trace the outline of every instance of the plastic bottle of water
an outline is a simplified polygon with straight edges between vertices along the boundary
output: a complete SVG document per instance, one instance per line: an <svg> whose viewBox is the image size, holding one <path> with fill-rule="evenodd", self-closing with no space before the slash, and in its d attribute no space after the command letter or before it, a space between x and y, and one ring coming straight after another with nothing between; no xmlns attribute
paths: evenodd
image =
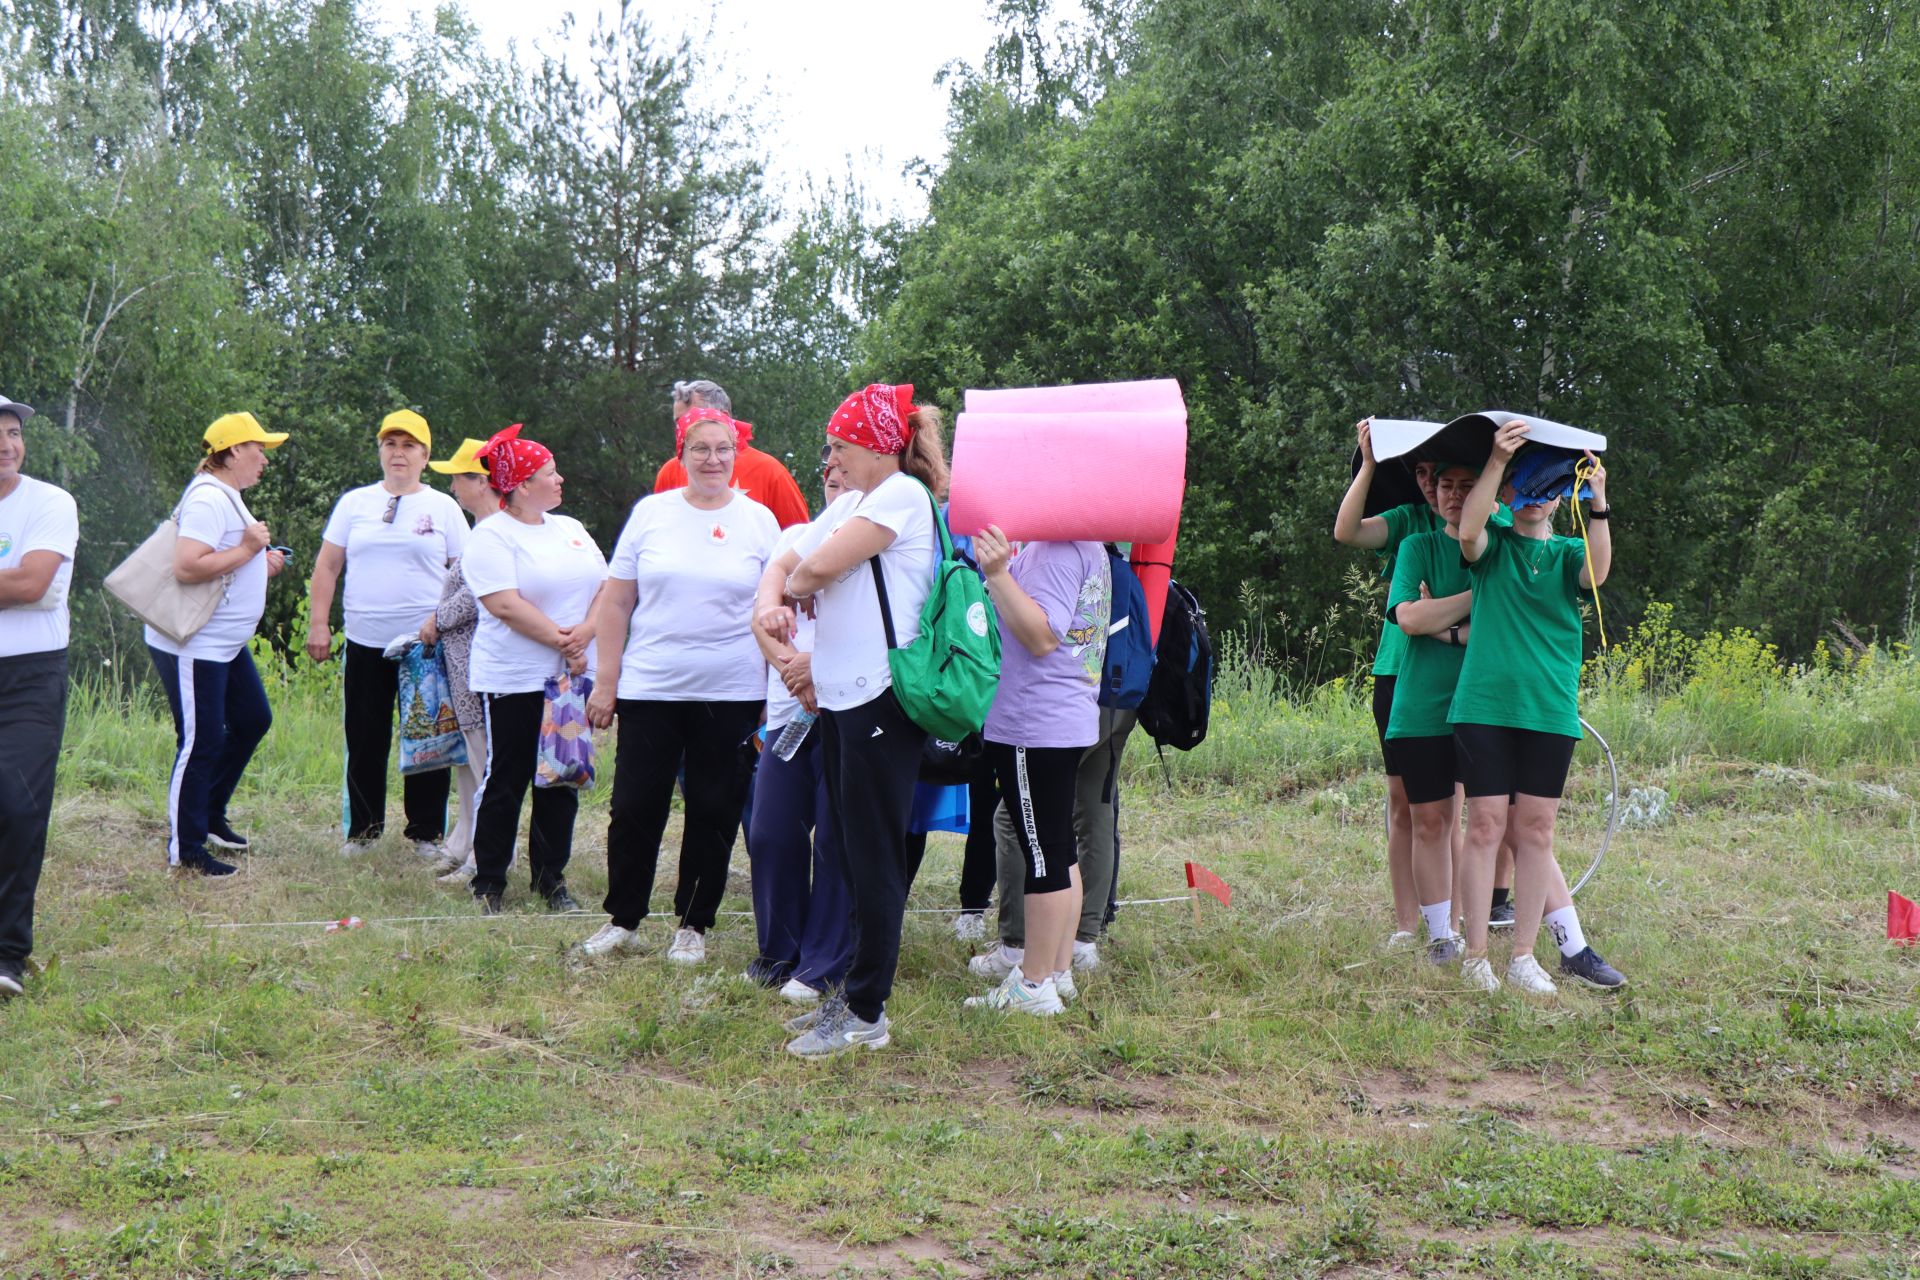
<svg viewBox="0 0 1920 1280"><path fill-rule="evenodd" d="M817 713L800 708L785 726L774 742L773 754L782 761L790 761L798 751L817 719Z"/></svg>

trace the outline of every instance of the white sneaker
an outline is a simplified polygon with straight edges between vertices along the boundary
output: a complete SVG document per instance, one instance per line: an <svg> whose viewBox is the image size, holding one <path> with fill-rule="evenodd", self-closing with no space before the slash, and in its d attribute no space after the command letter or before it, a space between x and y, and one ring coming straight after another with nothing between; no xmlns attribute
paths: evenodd
<svg viewBox="0 0 1920 1280"><path fill-rule="evenodd" d="M340 850L341 857L352 858L363 856L372 851L376 842L367 840L359 840L349 839L344 842Z"/></svg>
<svg viewBox="0 0 1920 1280"><path fill-rule="evenodd" d="M418 840L414 842L414 854L424 862L436 866L445 860L446 853L443 842L432 840Z"/></svg>
<svg viewBox="0 0 1920 1280"><path fill-rule="evenodd" d="M703 933L684 927L677 930L665 957L672 962L691 965L704 962L706 956Z"/></svg>
<svg viewBox="0 0 1920 1280"><path fill-rule="evenodd" d="M475 861L470 857L456 867L436 877L438 883L445 885L466 885L477 872Z"/></svg>
<svg viewBox="0 0 1920 1280"><path fill-rule="evenodd" d="M1098 969L1101 964L1097 942L1084 942L1076 940L1073 944L1071 962L1072 969L1087 972L1092 972Z"/></svg>
<svg viewBox="0 0 1920 1280"><path fill-rule="evenodd" d="M580 944L578 949L585 957L596 958L618 951L637 952L643 948L635 930L625 928L609 922Z"/></svg>
<svg viewBox="0 0 1920 1280"><path fill-rule="evenodd" d="M982 940L985 936L984 914L979 912L964 912L954 917L953 930L956 939L965 942Z"/></svg>
<svg viewBox="0 0 1920 1280"><path fill-rule="evenodd" d="M444 874L461 866L465 860L463 856L450 851L443 845L440 849L439 855L434 861L430 869L436 875Z"/></svg>
<svg viewBox="0 0 1920 1280"><path fill-rule="evenodd" d="M1017 966L992 990L985 995L966 998L963 1003L967 1008L985 1008L1001 1011L1016 1011L1035 1016L1053 1016L1063 1012L1064 1006L1051 976L1034 987L1029 985Z"/></svg>
<svg viewBox="0 0 1920 1280"><path fill-rule="evenodd" d="M1052 979L1057 994L1063 1002L1071 1002L1077 1000L1079 994L1077 989L1077 985L1070 969L1053 974Z"/></svg>
<svg viewBox="0 0 1920 1280"><path fill-rule="evenodd" d="M1513 959L1506 974L1506 983L1532 995L1554 995L1558 988L1532 954L1524 954Z"/></svg>
<svg viewBox="0 0 1920 1280"><path fill-rule="evenodd" d="M1385 945L1388 950L1398 950L1412 947L1416 941L1416 936L1413 932L1404 930L1396 930L1390 936Z"/></svg>
<svg viewBox="0 0 1920 1280"><path fill-rule="evenodd" d="M779 990L779 995L790 1002L798 1004L811 1004L820 1000L820 992L796 978L788 980Z"/></svg>
<svg viewBox="0 0 1920 1280"><path fill-rule="evenodd" d="M1496 993L1501 985L1499 978L1494 974L1486 957L1468 957L1462 962L1461 977L1467 985L1486 993Z"/></svg>
<svg viewBox="0 0 1920 1280"><path fill-rule="evenodd" d="M1008 974L1019 968L1024 958L1024 948L1011 948L1000 942L991 950L971 957L968 963L969 970L979 976L997 980L1005 978Z"/></svg>

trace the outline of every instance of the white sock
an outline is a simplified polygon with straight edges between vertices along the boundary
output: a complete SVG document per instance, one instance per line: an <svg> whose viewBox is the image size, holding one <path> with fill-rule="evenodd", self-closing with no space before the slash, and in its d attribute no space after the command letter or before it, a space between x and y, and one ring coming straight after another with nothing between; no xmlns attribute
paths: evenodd
<svg viewBox="0 0 1920 1280"><path fill-rule="evenodd" d="M1570 905L1545 915L1544 923L1554 938L1561 954L1565 957L1573 957L1586 948L1587 944L1575 907Z"/></svg>
<svg viewBox="0 0 1920 1280"><path fill-rule="evenodd" d="M1451 901L1447 900L1431 905L1424 905L1420 908L1430 940L1436 941L1454 937L1451 921Z"/></svg>

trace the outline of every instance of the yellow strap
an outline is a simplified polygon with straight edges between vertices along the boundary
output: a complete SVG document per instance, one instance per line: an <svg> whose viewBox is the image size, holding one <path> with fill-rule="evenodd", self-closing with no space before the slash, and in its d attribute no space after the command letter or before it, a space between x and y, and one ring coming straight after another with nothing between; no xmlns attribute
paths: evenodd
<svg viewBox="0 0 1920 1280"><path fill-rule="evenodd" d="M1593 592L1599 636L1600 647L1603 652L1609 648L1597 579L1594 569L1587 524L1580 503L1580 488L1589 482L1596 469L1596 463L1584 458L1576 464L1571 504L1575 526L1583 545L1586 566Z"/></svg>

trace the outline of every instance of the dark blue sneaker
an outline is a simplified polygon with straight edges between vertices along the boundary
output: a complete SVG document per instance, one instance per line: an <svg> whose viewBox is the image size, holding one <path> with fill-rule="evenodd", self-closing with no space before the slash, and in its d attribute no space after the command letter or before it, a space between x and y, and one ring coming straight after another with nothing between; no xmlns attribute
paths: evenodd
<svg viewBox="0 0 1920 1280"><path fill-rule="evenodd" d="M179 872L184 876L195 876L211 879L218 879L233 876L237 870L237 866L222 861L209 855L204 854L196 858L183 858L179 866Z"/></svg>
<svg viewBox="0 0 1920 1280"><path fill-rule="evenodd" d="M0 999L12 998L24 993L24 966L20 961L8 959L0 959Z"/></svg>
<svg viewBox="0 0 1920 1280"><path fill-rule="evenodd" d="M1427 946L1425 956L1428 963L1437 967L1449 965L1458 962L1464 953L1464 940L1456 935L1450 938L1431 940Z"/></svg>
<svg viewBox="0 0 1920 1280"><path fill-rule="evenodd" d="M1496 930L1511 929L1515 922L1515 913L1513 904L1511 900L1491 906L1489 915L1488 928Z"/></svg>
<svg viewBox="0 0 1920 1280"><path fill-rule="evenodd" d="M1595 989L1613 990L1626 986L1627 980L1622 973L1611 966L1589 946L1574 956L1562 958L1560 968L1562 974Z"/></svg>
<svg viewBox="0 0 1920 1280"><path fill-rule="evenodd" d="M208 823L207 833L208 843L221 849L239 852L247 852L250 848L250 842L247 836L234 832L225 818Z"/></svg>

